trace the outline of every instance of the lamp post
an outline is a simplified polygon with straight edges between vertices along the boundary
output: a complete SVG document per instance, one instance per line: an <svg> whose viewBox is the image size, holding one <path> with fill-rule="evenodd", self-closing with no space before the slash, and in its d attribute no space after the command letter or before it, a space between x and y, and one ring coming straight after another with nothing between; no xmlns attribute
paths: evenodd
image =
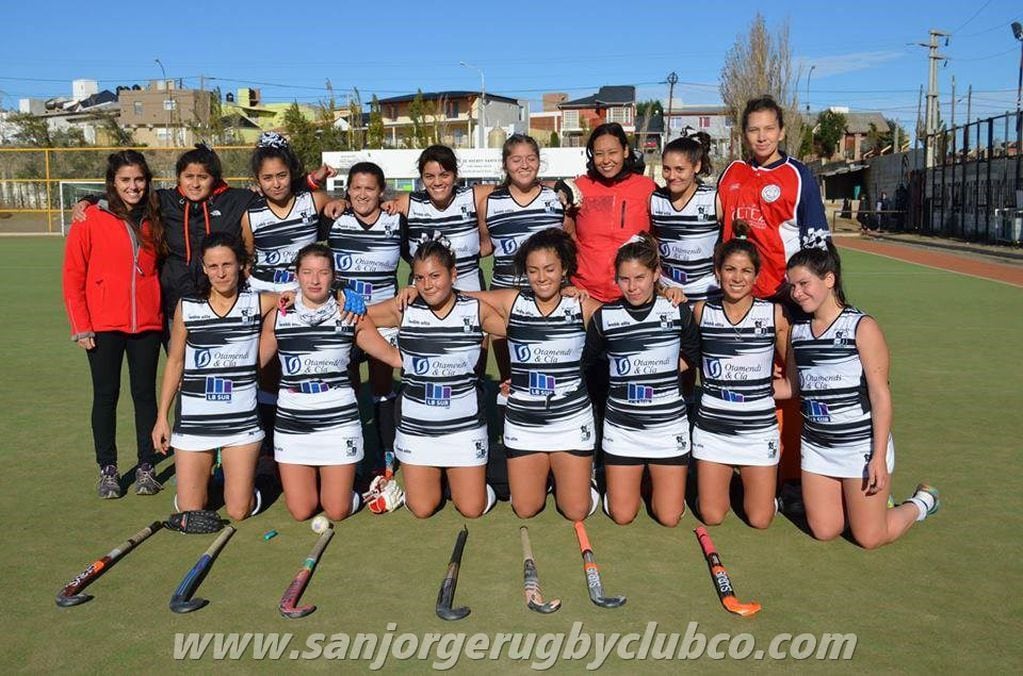
<svg viewBox="0 0 1023 676"><path fill-rule="evenodd" d="M810 79L815 68L815 65L811 65L807 76L806 89L806 112L809 113L811 109L810 102Z"/></svg>
<svg viewBox="0 0 1023 676"><path fill-rule="evenodd" d="M164 66L159 58L154 59L154 62L160 67L163 79L162 81L164 94L165 98L163 102L163 106L167 112L167 124L165 128L166 140L168 146L172 145L171 140L172 109L168 102L169 93L167 91L167 81L166 72Z"/></svg>
<svg viewBox="0 0 1023 676"><path fill-rule="evenodd" d="M486 131L485 90L485 78L483 69L460 60L459 65L468 69L475 70L480 73L481 83L481 93L479 109L479 118L478 122L479 132L479 142L478 147L483 148L487 148Z"/></svg>

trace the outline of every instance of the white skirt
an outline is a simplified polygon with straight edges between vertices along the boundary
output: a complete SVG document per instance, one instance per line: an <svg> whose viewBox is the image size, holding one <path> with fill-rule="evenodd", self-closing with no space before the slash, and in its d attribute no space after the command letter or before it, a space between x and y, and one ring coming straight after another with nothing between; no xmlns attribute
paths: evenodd
<svg viewBox="0 0 1023 676"><path fill-rule="evenodd" d="M692 431L692 452L695 459L728 465L741 466L773 466L779 463L780 435L777 427L753 433L748 432L734 435L726 435L703 430L697 424Z"/></svg>
<svg viewBox="0 0 1023 676"><path fill-rule="evenodd" d="M591 405L567 418L549 421L541 427L519 425L505 418L503 441L506 447L515 451L552 451L593 450L595 446L594 419Z"/></svg>
<svg viewBox="0 0 1023 676"><path fill-rule="evenodd" d="M275 430L274 439L274 456L277 463L317 466L338 465L346 465L360 462L364 456L364 443L361 425L358 421L338 427L302 434L287 433Z"/></svg>
<svg viewBox="0 0 1023 676"><path fill-rule="evenodd" d="M219 436L194 435L177 433L171 433L171 445L176 452L194 452L209 451L221 448L240 446L259 443L264 439L265 435L262 429L254 429L245 432Z"/></svg>
<svg viewBox="0 0 1023 676"><path fill-rule="evenodd" d="M690 431L687 417L683 415L676 420L664 425L651 426L643 430L628 429L618 426L606 419L604 423L602 445L604 451L618 456L634 458L657 459L682 456L690 453Z"/></svg>
<svg viewBox="0 0 1023 676"><path fill-rule="evenodd" d="M434 467L464 467L486 465L488 457L488 427L484 424L478 428L436 436L416 436L397 430L394 449L397 459L404 464Z"/></svg>
<svg viewBox="0 0 1023 676"><path fill-rule="evenodd" d="M824 447L815 445L804 438L801 441L801 470L833 478L850 478L861 479L867 477L867 469L871 453L872 442L836 447ZM895 461L893 437L889 435L886 453L886 463L889 474L894 471Z"/></svg>

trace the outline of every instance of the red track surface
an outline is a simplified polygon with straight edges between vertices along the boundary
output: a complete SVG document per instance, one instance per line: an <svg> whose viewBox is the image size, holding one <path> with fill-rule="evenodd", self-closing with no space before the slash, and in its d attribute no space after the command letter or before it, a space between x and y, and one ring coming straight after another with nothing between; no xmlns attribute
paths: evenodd
<svg viewBox="0 0 1023 676"><path fill-rule="evenodd" d="M838 246L883 256L903 261L980 278L992 280L1023 288L1023 267L989 261L974 257L897 243L874 241L858 237L837 237L833 239Z"/></svg>

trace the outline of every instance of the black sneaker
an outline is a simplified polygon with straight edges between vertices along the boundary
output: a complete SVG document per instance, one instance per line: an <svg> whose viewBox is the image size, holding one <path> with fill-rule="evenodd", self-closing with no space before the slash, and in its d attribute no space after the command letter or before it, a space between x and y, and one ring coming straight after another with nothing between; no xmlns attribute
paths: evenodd
<svg viewBox="0 0 1023 676"><path fill-rule="evenodd" d="M150 463L143 463L138 466L135 475L135 491L136 495L154 495L161 491L163 487L155 477L155 469Z"/></svg>
<svg viewBox="0 0 1023 676"><path fill-rule="evenodd" d="M98 496L103 499L115 499L123 497L123 491L120 485L120 478L116 465L105 465L100 470L100 476L97 488Z"/></svg>

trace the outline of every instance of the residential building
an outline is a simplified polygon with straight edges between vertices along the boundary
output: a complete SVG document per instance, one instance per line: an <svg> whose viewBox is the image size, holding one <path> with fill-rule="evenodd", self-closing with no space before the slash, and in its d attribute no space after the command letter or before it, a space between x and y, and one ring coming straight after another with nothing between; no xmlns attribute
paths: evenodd
<svg viewBox="0 0 1023 676"><path fill-rule="evenodd" d="M132 133L137 143L152 146L188 146L198 141L197 127L209 124L213 92L206 90L184 89L178 88L175 80L154 80L144 89L122 90L119 98L121 126Z"/></svg>
<svg viewBox="0 0 1023 676"><path fill-rule="evenodd" d="M411 106L419 95L424 107L419 124L426 125L441 143L456 148L480 147L479 130L481 111L485 122L484 137L488 139L497 136L526 132L529 118L527 105L513 98L487 93L484 105L480 105L480 92L468 91L440 91L391 97L379 100L385 132L385 144L390 148L415 147L415 122L411 115Z"/></svg>
<svg viewBox="0 0 1023 676"><path fill-rule="evenodd" d="M636 98L634 85L607 85L599 88L596 93L582 98L559 102L556 107L562 112L561 129L561 142L563 146L576 147L585 145L590 131L595 127L606 122L619 122L627 134L635 133Z"/></svg>
<svg viewBox="0 0 1023 676"><path fill-rule="evenodd" d="M733 123L727 107L722 105L673 105L670 114L666 142L698 132L706 132L712 140L710 154L713 159L731 157L733 151L731 134Z"/></svg>
<svg viewBox="0 0 1023 676"><path fill-rule="evenodd" d="M228 144L248 145L254 144L263 131L283 131L285 113L294 104L285 102L275 103L262 103L261 90L252 88L240 88L233 92L227 93L221 105L221 119L223 123L223 143ZM298 104L299 111L308 120L315 120L318 112L313 106Z"/></svg>
<svg viewBox="0 0 1023 676"><path fill-rule="evenodd" d="M67 132L77 128L86 143L96 145L105 145L111 141L111 133L116 124L119 111L117 93L106 90L99 91L96 80L80 79L72 81L72 97L56 97L48 100L28 98L19 100L19 113L28 114L45 120L51 133L58 132ZM12 133L3 134L5 142L10 140Z"/></svg>
<svg viewBox="0 0 1023 676"><path fill-rule="evenodd" d="M830 111L844 115L845 119L845 133L831 157L825 158L818 158L825 162L858 162L874 154L868 144L868 135L872 133L888 133L891 129L889 123L882 113L876 111L850 112L847 107L829 107ZM816 131L820 112L807 116L806 123L812 125Z"/></svg>

